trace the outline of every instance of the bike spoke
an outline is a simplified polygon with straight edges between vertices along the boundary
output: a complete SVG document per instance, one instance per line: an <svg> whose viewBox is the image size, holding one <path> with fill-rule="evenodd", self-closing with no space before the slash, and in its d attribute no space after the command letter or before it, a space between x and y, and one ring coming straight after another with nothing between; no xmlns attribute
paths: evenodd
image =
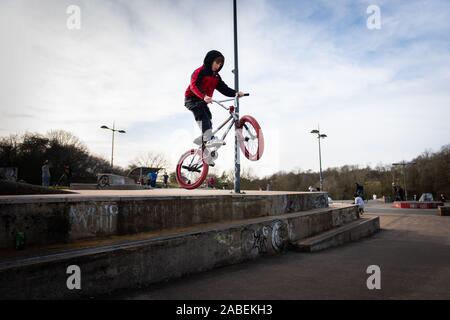
<svg viewBox="0 0 450 320"><path fill-rule="evenodd" d="M248 123L244 125L245 130L243 130L244 134L243 132L244 143L250 155L256 155L258 151L258 144L257 133L254 127L249 123Z"/></svg>
<svg viewBox="0 0 450 320"><path fill-rule="evenodd" d="M203 160L198 153L194 153L184 159L182 164L181 165L181 174L186 184L192 184L196 182L201 177L203 168Z"/></svg>

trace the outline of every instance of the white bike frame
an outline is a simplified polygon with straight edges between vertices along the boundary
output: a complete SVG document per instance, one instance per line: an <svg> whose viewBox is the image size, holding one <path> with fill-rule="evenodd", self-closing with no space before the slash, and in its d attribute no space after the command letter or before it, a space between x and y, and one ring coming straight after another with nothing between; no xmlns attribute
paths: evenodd
<svg viewBox="0 0 450 320"><path fill-rule="evenodd" d="M235 107L234 106L226 107L223 103L231 101L235 101L238 97L234 98L217 101L218 100L212 100L212 102L217 104L226 110L229 111L230 115L217 129L212 132L212 136L213 136L229 123L231 120L231 122L224 133L221 139L221 140L225 140L226 137L235 123L238 121L238 115L235 111ZM247 130L250 136L250 139L257 139L257 137L251 133L251 132L244 124L244 126ZM213 149L210 151L217 151L222 145L220 145L220 146L212 148L207 148L209 149ZM204 149L204 145L202 145L197 149ZM207 158L207 156L203 155L202 158L203 159ZM199 168L203 165L199 164ZM190 167L192 165L191 161ZM193 161L194 159L191 160Z"/></svg>
<svg viewBox="0 0 450 320"><path fill-rule="evenodd" d="M225 140L226 137L231 129L238 119L238 115L234 111L234 107L233 105L233 110L230 110L230 108L223 105L224 102L232 101L236 100L234 98L232 99L228 99L219 101L213 100L212 101L228 111L230 111L230 115L217 129L212 132L212 136L213 136L218 132L231 121L230 125L228 127L223 135L221 140Z"/></svg>
<svg viewBox="0 0 450 320"><path fill-rule="evenodd" d="M221 140L225 140L226 137L233 126L237 121L238 119L238 115L235 111L234 106L230 107L227 107L223 105L224 102L233 101L237 98L233 98L231 99L222 100L220 101L212 100L212 102L217 104L226 110L230 112L230 114L229 118L222 123L217 129L212 132L212 136L216 136L214 135L221 130L227 123L231 121L230 125L228 127L223 135ZM247 128L248 132L251 137L251 139L255 139L258 137L254 136Z"/></svg>

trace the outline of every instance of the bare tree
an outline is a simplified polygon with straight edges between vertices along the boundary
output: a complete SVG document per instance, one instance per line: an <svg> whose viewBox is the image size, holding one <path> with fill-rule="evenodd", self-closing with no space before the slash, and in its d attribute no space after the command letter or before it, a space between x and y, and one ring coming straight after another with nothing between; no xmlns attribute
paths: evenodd
<svg viewBox="0 0 450 320"><path fill-rule="evenodd" d="M164 154L155 152L154 151L150 151L137 157L130 163L129 168L132 169L137 167L160 168L167 168L170 166L170 162L169 162Z"/></svg>
<svg viewBox="0 0 450 320"><path fill-rule="evenodd" d="M253 180L257 179L257 177L255 173L253 168L249 167L242 167L241 174L240 173L241 178L244 178L249 180ZM234 180L234 171L232 174Z"/></svg>
<svg viewBox="0 0 450 320"><path fill-rule="evenodd" d="M62 130L52 130L48 132L47 132L46 136L49 140L52 144L52 142L62 146L71 146L79 150L87 151L87 147L85 145L80 139L70 132Z"/></svg>

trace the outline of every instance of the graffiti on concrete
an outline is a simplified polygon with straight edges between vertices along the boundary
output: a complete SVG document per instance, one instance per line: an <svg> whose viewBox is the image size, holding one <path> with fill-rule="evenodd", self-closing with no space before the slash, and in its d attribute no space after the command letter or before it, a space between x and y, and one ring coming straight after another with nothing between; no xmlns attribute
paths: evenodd
<svg viewBox="0 0 450 320"><path fill-rule="evenodd" d="M313 203L313 208L324 208L328 207L328 198L327 194L320 194L320 195L314 198Z"/></svg>
<svg viewBox="0 0 450 320"><path fill-rule="evenodd" d="M273 223L272 230L272 247L273 247L275 251L280 252L284 250L286 246L288 238L288 229L286 224L282 221L276 221Z"/></svg>
<svg viewBox="0 0 450 320"><path fill-rule="evenodd" d="M260 254L267 253L270 251L280 252L284 250L287 244L288 240L288 229L286 223L280 220L276 220L269 225L265 225L261 227L256 229L248 228L246 227L241 233L241 235L243 250L247 252L256 251ZM268 243L272 245L269 248Z"/></svg>
<svg viewBox="0 0 450 320"><path fill-rule="evenodd" d="M77 204L71 205L69 212L71 228L71 233L90 235L115 233L116 229L117 216L119 211L117 204L107 203L109 204Z"/></svg>
<svg viewBox="0 0 450 320"><path fill-rule="evenodd" d="M269 236L271 227L269 226L265 226L261 228L254 231L254 240L253 247L257 249L259 253L267 253L267 239Z"/></svg>
<svg viewBox="0 0 450 320"><path fill-rule="evenodd" d="M234 244L234 239L233 234L223 233L217 233L214 238L218 243L223 245L227 247L228 253L229 256L233 255L237 252L239 252L239 247L236 247Z"/></svg>

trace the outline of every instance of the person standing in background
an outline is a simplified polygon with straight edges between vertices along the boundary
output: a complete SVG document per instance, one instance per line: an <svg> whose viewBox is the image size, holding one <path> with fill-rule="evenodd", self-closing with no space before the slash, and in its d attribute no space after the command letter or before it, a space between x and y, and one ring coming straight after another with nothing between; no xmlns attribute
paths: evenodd
<svg viewBox="0 0 450 320"><path fill-rule="evenodd" d="M168 182L169 176L166 171L165 173L164 171L163 179L164 187L167 188L168 188Z"/></svg>
<svg viewBox="0 0 450 320"><path fill-rule="evenodd" d="M45 160L43 165L41 169L42 173L42 186L47 187L51 186L50 185L50 181L51 177L50 170L49 161L47 160Z"/></svg>

